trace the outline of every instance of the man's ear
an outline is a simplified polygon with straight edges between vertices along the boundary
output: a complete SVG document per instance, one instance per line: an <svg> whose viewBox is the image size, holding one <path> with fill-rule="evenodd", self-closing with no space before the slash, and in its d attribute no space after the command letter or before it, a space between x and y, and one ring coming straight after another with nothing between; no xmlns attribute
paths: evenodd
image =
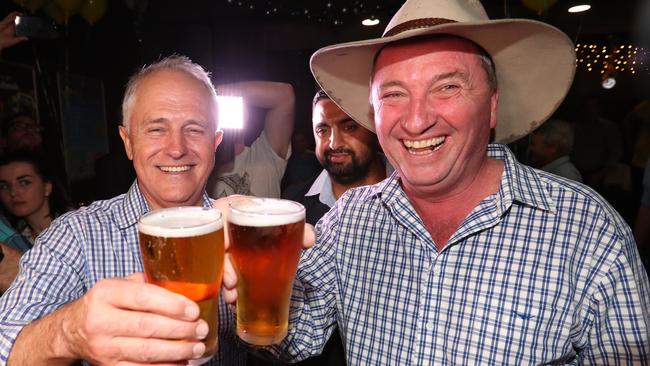
<svg viewBox="0 0 650 366"><path fill-rule="evenodd" d="M119 128L119 132L120 136L123 141L126 153L129 160L133 160L133 156L132 145L131 141L130 136L126 128L122 125L120 125Z"/></svg>
<svg viewBox="0 0 650 366"><path fill-rule="evenodd" d="M223 131L221 130L217 130L219 131L216 131L214 143L214 150L216 153L217 148L220 144L222 142L223 136Z"/></svg>
<svg viewBox="0 0 650 366"><path fill-rule="evenodd" d="M495 129L497 124L497 120L498 102L499 94L498 90L495 90L491 97L491 108L490 127L491 129Z"/></svg>

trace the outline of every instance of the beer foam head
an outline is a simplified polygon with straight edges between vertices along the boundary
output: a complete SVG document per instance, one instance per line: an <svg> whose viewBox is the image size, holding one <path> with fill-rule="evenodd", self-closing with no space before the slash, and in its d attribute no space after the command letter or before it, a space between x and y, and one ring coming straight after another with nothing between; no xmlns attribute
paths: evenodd
<svg viewBox="0 0 650 366"><path fill-rule="evenodd" d="M162 237L189 237L203 235L219 230L223 227L222 215L220 211L213 208L191 207L175 207L156 210L150 212L141 217L138 223L138 230L143 233L148 235Z"/></svg>
<svg viewBox="0 0 650 366"><path fill-rule="evenodd" d="M301 204L287 200L267 198L253 198L241 200L232 203L228 220L237 225L259 227L276 226L294 223L305 219L305 208Z"/></svg>

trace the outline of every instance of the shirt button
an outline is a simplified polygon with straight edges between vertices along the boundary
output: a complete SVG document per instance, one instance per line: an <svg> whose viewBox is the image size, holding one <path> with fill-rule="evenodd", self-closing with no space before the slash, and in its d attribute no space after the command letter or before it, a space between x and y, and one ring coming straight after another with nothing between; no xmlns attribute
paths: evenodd
<svg viewBox="0 0 650 366"><path fill-rule="evenodd" d="M428 360L423 360L421 364L423 366L428 366L430 365L430 361Z"/></svg>
<svg viewBox="0 0 650 366"><path fill-rule="evenodd" d="M434 327L433 323L432 322L428 322L427 324L426 322L426 329L430 331L432 331Z"/></svg>

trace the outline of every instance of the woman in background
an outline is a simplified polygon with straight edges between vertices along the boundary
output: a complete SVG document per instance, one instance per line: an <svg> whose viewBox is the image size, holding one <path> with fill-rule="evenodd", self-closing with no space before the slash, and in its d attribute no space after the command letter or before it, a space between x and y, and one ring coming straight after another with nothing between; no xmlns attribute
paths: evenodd
<svg viewBox="0 0 650 366"><path fill-rule="evenodd" d="M0 158L0 199L10 223L33 245L35 239L42 231L46 229L55 218L71 208L62 187L57 182L43 157L27 151L11 153Z"/></svg>

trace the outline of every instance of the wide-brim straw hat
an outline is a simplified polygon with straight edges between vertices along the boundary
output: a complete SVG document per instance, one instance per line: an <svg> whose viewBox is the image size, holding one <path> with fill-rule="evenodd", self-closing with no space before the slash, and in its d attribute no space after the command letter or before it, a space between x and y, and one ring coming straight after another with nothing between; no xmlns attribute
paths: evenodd
<svg viewBox="0 0 650 366"><path fill-rule="evenodd" d="M436 34L450 34L471 40L487 51L495 63L499 94L497 123L494 140L505 143L511 142L529 133L550 117L565 97L571 85L575 71L575 54L573 42L561 31L545 23L527 19L500 19L490 20L479 0L407 0L392 18L381 38L339 44L322 48L312 55L310 65L314 77L331 99L356 121L371 131L375 131L373 115L369 100L371 70L377 52L388 43L413 37Z"/></svg>

